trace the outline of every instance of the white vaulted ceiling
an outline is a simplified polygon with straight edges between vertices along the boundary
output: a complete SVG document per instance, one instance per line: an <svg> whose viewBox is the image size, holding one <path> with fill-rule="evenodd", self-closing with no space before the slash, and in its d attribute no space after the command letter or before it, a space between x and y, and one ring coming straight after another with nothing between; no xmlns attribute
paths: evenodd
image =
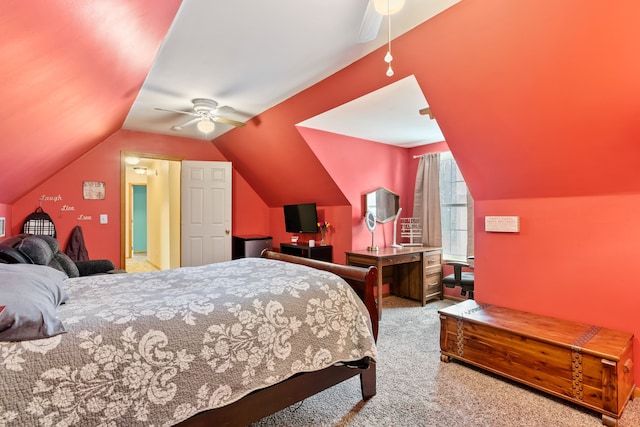
<svg viewBox="0 0 640 427"><path fill-rule="evenodd" d="M383 18L376 38L366 44L358 41L358 34L369 0L315 0L302 2L298 0L262 1L246 0L223 1L190 0L183 2L151 69L123 125L125 129L173 135L177 132L171 128L190 119L187 115L158 111L154 107L184 111L191 110L193 98L210 98L235 109L224 116L239 121L246 121L347 66L386 43L388 36L387 18ZM416 83L407 82L389 87L380 93L363 98L334 112L310 121L306 126L376 141L407 146L429 142L422 124L430 121L416 114L417 110L428 105ZM460 0L407 0L403 10L391 17L392 37L399 36ZM234 127L218 123L212 133L204 135L191 125L178 132L182 136L212 140ZM380 69L370 71L385 73L386 65L381 57Z"/></svg>

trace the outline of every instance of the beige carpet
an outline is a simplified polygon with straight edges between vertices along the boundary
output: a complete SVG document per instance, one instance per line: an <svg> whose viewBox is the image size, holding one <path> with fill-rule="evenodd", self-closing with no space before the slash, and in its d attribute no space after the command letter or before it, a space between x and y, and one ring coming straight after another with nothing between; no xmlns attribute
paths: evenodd
<svg viewBox="0 0 640 427"><path fill-rule="evenodd" d="M359 381L356 377L255 423L253 427L276 426L387 426L511 427L516 426L597 427L602 425L600 414L457 362L445 363L439 360L439 321L437 310L453 303L448 301L434 301L421 308L417 302L389 296L385 301L378 343L379 354L377 395L366 402L361 401ZM640 427L640 398L629 403L619 423L619 427Z"/></svg>

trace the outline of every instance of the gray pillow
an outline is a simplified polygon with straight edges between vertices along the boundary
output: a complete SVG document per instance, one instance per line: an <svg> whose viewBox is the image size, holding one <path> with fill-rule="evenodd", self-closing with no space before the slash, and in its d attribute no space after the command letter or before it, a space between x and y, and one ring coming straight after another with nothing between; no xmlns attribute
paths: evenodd
<svg viewBox="0 0 640 427"><path fill-rule="evenodd" d="M30 264L0 264L0 302L5 308L0 314L0 341L20 341L47 338L66 332L62 322L57 318L56 309L59 305L65 302L68 298L63 286L63 282L67 275L63 272L50 267Z"/></svg>
<svg viewBox="0 0 640 427"><path fill-rule="evenodd" d="M71 258L62 252L58 252L54 254L54 258L49 265L49 266L65 272L68 277L79 277L79 270L77 266L71 259Z"/></svg>
<svg viewBox="0 0 640 427"><path fill-rule="evenodd" d="M31 236L23 239L15 248L19 250L27 255L33 262L35 264L47 266L54 257L54 253L51 248L48 242L40 237L35 236Z"/></svg>
<svg viewBox="0 0 640 427"><path fill-rule="evenodd" d="M57 240L50 236L34 236L25 237L17 246L17 249L28 255L35 264L42 265L46 265L62 271L66 273L68 277L79 277L79 271L77 265L64 253L59 251L59 244Z"/></svg>

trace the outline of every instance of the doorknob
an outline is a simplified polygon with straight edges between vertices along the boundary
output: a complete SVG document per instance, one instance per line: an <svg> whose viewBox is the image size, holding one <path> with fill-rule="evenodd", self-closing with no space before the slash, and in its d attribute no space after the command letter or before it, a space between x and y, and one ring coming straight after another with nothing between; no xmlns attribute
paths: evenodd
<svg viewBox="0 0 640 427"><path fill-rule="evenodd" d="M225 229L225 232L227 235L230 234L230 230L229 229Z"/></svg>

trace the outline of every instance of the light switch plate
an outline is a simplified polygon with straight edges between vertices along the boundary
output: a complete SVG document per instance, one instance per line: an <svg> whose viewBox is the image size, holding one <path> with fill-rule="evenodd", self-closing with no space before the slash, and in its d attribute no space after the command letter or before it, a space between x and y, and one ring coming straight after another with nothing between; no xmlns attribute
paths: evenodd
<svg viewBox="0 0 640 427"><path fill-rule="evenodd" d="M108 215L106 214L100 214L100 224L107 224L108 222Z"/></svg>

